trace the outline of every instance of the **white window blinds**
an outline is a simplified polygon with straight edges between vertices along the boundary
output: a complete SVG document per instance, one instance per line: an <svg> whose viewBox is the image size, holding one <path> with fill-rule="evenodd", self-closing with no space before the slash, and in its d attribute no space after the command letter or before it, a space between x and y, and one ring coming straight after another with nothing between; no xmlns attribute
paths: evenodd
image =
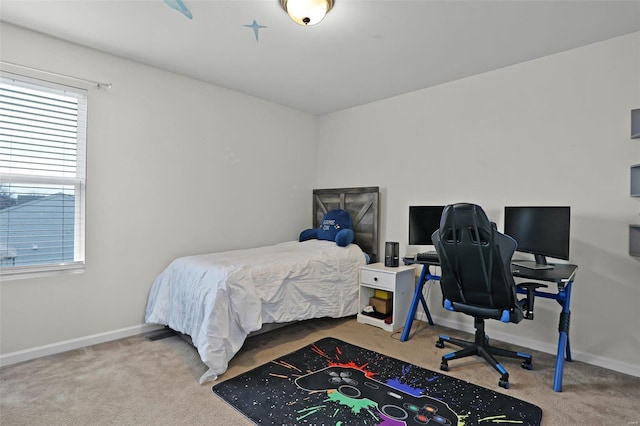
<svg viewBox="0 0 640 426"><path fill-rule="evenodd" d="M82 269L84 264L84 220L87 95L86 90L68 87L3 72L0 76L0 276L19 276L68 269Z"/></svg>

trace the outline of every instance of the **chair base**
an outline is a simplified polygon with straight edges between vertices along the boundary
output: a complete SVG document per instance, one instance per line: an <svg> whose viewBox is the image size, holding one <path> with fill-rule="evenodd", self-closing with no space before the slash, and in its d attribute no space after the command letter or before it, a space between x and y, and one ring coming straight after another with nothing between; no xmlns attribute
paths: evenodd
<svg viewBox="0 0 640 426"><path fill-rule="evenodd" d="M462 347L463 349L444 355L442 358L440 369L444 371L449 371L448 361L458 359L475 355L480 356L497 371L501 374L498 386L509 389L509 375L507 371L493 356L500 356L524 360L521 363L522 368L532 370L532 356L529 354L497 348L489 345L489 340L485 333L484 326L484 320L481 318L475 318L475 326L476 330L475 337L475 342L471 342L442 335L439 336L436 346L440 348L444 348L444 341Z"/></svg>

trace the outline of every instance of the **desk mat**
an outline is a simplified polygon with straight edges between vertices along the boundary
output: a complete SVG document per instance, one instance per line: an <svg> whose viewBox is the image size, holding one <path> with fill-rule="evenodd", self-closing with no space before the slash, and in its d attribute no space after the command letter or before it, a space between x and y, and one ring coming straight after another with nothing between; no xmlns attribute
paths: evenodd
<svg viewBox="0 0 640 426"><path fill-rule="evenodd" d="M404 425L461 426L501 424L540 425L543 410L533 404L436 372L332 338L324 338L308 346L213 386L212 391L257 424L290 425L308 424L313 425L373 425L396 426Z"/></svg>

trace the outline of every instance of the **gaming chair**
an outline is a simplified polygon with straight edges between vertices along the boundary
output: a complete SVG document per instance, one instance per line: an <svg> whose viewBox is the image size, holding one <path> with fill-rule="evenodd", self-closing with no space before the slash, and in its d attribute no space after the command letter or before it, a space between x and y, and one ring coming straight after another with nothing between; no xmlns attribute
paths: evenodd
<svg viewBox="0 0 640 426"><path fill-rule="evenodd" d="M511 260L517 245L512 238L497 231L495 224L490 222L482 207L472 204L460 203L446 206L442 214L439 229L433 233L432 240L440 259L441 271L440 283L443 296L443 305L445 309L473 316L476 330L474 343L441 335L435 345L442 349L445 341L464 348L455 352L443 355L440 370L449 371L448 362L451 360L476 355L482 357L501 374L499 385L505 389L509 388L509 375L506 369L495 359L494 355L522 359L521 366L526 369L532 369L532 357L528 354L497 348L489 345L489 340L485 333L485 319L495 319L503 322L518 323L524 318L532 319L535 288L547 286L540 283L523 283L517 285L527 289L527 298L520 302L517 298L517 289L511 270Z"/></svg>

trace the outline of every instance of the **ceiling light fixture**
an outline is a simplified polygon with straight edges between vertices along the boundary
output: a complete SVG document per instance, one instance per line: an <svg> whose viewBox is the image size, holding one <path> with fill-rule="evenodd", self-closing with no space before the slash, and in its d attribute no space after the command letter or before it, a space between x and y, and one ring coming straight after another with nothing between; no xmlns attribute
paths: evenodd
<svg viewBox="0 0 640 426"><path fill-rule="evenodd" d="M279 0L282 7L293 21L300 25L307 26L314 25L322 21L325 16L332 8L334 4L334 0Z"/></svg>

